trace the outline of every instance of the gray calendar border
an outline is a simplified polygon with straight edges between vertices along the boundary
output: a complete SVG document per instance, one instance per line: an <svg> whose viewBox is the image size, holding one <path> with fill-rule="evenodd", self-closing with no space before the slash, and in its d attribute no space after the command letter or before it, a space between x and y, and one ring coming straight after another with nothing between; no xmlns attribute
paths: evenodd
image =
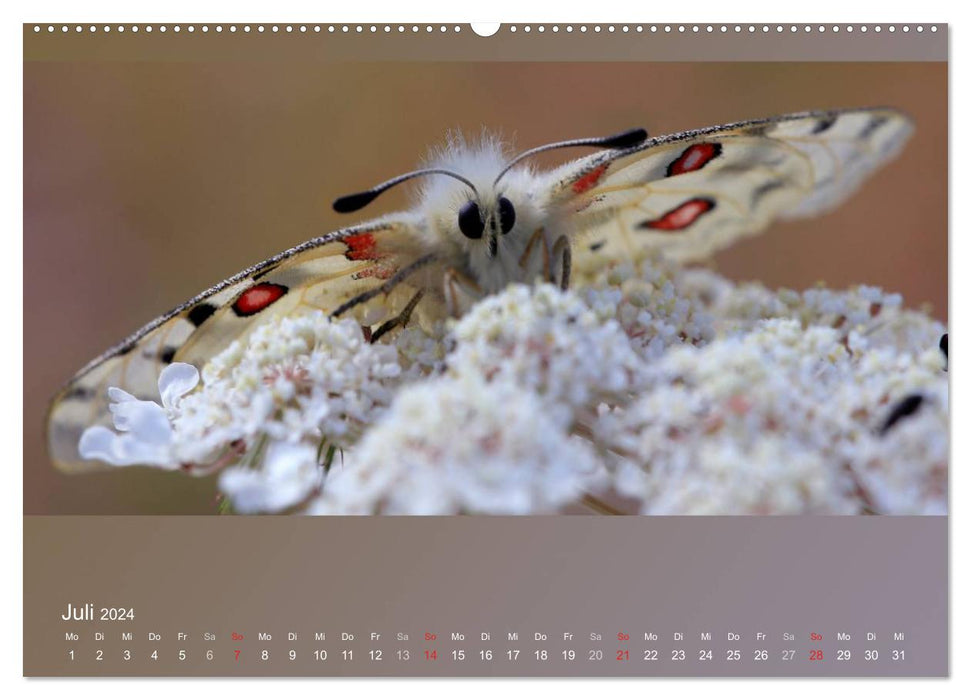
<svg viewBox="0 0 971 700"><path fill-rule="evenodd" d="M946 517L483 517L291 518L33 516L25 518L24 673L30 676L92 675L347 676L942 676L948 675L948 522ZM135 608L132 622L63 622L67 603ZM315 665L308 658L315 631L327 634L332 663ZM389 658L402 645L413 650L410 662L369 663L368 650L381 647ZM595 646L604 650L605 661L566 663L561 650L574 647L582 656ZM483 662L477 654L490 647L497 658L515 646L523 656L516 662ZM135 660L120 662L121 631L133 631ZM681 630L689 662L678 664L667 658ZM653 644L663 657L653 665L638 657ZM438 649L437 662L414 661L426 649ZM735 645L743 653L741 662L729 662L723 655ZM757 664L749 655L764 645L770 658ZM710 663L692 658L704 647L714 650ZM465 663L446 658L456 648L467 649ZM623 647L635 656L624 664L612 658ZM553 658L543 664L532 656L544 647ZM356 653L346 664L335 658L344 648ZM853 652L848 663L835 658L841 647ZM795 649L791 663L778 658L783 648ZM400 631L411 638L400 645L388 639ZM101 647L110 658L98 664L92 654ZM879 649L876 663L863 659L867 649ZM891 659L894 648L907 652L902 663ZM243 663L230 659L233 648L243 649ZM808 660L812 649L823 650L821 662ZM301 651L296 663L286 658L293 646ZM147 658L151 646L160 649L160 660ZM182 663L175 655L184 646L190 657ZM215 649L214 662L203 659L205 648ZM98 629L108 632L105 642L92 639ZM146 640L152 630L163 636L158 643ZM201 640L206 630L218 636L212 643ZM271 657L264 663L256 658L264 647ZM355 641L340 642L342 632L355 634ZM230 642L232 631L245 635L242 642ZM78 659L70 663L67 649L75 647ZM425 642L424 632L436 633L437 641ZM643 635L654 632L659 640L647 643ZM465 634L465 641L452 641L452 632ZM64 639L71 630L79 634L76 642ZM602 642L589 641L590 633L602 634ZM387 635L372 642L370 632ZM258 640L261 631L274 640Z"/></svg>
<svg viewBox="0 0 971 700"><path fill-rule="evenodd" d="M948 57L948 25L943 23L879 24L793 24L763 23L721 24L685 24L615 23L504 25L491 37L477 36L470 25L279 23L216 23L149 24L26 24L23 28L25 61L103 61L212 61L217 60L326 61L638 61L671 62L716 61L946 61Z"/></svg>

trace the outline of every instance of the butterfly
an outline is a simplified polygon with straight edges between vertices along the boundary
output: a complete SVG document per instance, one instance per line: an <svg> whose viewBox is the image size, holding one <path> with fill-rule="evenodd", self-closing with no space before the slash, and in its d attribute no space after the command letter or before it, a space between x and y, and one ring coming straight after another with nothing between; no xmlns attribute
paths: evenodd
<svg viewBox="0 0 971 700"><path fill-rule="evenodd" d="M347 214L364 208L388 189L417 178L422 182L414 207L311 239L230 277L142 327L81 369L55 396L48 415L47 438L51 459L62 471L81 471L98 465L79 457L78 437L90 425L109 424L107 389L116 386L142 399L156 398L159 372L174 360L202 367L209 359L269 317L320 308L333 317L354 316L373 342L413 320L424 322L460 313L477 299L517 282L533 283L538 277L566 287L575 265L590 268L608 260L635 259L656 248L680 262L703 259L740 238L758 233L776 219L813 215L829 210L849 196L875 168L897 154L913 129L908 117L889 107L798 113L652 137L639 128L610 136L563 141L533 148L509 159L500 140L486 137L478 144L455 138L423 167L334 202L334 210ZM545 172L527 163L534 156L557 148L596 148L594 153Z"/></svg>

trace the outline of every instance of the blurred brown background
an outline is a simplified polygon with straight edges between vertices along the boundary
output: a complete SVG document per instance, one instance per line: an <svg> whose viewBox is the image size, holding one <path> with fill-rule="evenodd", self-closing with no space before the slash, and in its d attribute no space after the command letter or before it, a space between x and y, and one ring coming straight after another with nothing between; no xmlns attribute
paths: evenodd
<svg viewBox="0 0 971 700"><path fill-rule="evenodd" d="M47 460L42 435L46 404L59 385L88 360L153 317L237 270L304 240L352 222L329 211L333 197L364 188L410 168L453 127L477 133L483 126L500 131L524 148L560 139L609 133L640 124L655 134L801 110L873 105L898 106L913 115L917 131L900 158L876 174L855 198L831 215L804 222L783 224L718 256L719 270L733 278L803 288L822 280L836 287L865 282L903 293L908 307L929 303L936 318L947 320L947 73L943 63L531 63L214 63L28 62L24 69L24 453L25 513L215 513L215 483L137 468L70 477L57 473ZM367 217L407 204L406 192L382 196Z"/></svg>

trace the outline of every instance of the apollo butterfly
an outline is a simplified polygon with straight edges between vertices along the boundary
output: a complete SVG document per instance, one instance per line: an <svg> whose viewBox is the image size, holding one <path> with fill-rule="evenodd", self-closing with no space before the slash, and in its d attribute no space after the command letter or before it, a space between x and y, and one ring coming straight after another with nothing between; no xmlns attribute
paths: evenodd
<svg viewBox="0 0 971 700"><path fill-rule="evenodd" d="M55 397L48 418L49 451L57 467L74 472L95 466L78 455L78 437L90 425L109 424L107 389L116 386L140 398L154 398L161 369L175 361L202 367L207 360L266 319L312 307L336 316L355 315L373 341L414 319L420 322L460 313L473 302L514 282L532 283L539 277L567 287L573 266L588 267L662 248L669 257L682 261L701 259L743 237L758 233L776 219L817 214L834 207L850 195L874 169L898 153L912 129L909 118L890 108L798 113L652 137L640 128L606 137L564 141L530 149L509 160L498 139L471 144L456 138L426 167L333 202L338 213L359 211L388 189L416 177L424 182L415 207L315 238L238 273L144 326L80 370ZM523 162L538 153L569 147L593 147L597 152L548 171L536 171Z"/></svg>

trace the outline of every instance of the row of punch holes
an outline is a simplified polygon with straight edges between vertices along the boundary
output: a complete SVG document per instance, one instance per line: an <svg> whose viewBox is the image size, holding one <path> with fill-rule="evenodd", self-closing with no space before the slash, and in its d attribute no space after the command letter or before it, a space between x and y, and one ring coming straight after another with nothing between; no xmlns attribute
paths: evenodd
<svg viewBox="0 0 971 700"><path fill-rule="evenodd" d="M458 25L305 25L189 25L143 25L33 25L34 33L76 32L131 33L197 33L288 33L292 34L325 33L426 33L461 33L462 27ZM603 33L664 33L668 34L761 33L868 33L925 31L924 25L732 25L580 25L508 25L509 33ZM472 25L472 32L480 36L490 36L498 31L499 25ZM938 26L930 25L927 29L931 32L938 32Z"/></svg>

